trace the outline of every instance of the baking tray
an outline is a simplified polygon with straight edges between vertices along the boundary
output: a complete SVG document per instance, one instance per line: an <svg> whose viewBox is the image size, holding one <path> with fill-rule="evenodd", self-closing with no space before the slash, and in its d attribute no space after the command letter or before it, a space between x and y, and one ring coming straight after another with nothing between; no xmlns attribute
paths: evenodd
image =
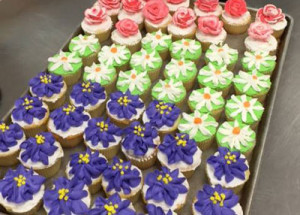
<svg viewBox="0 0 300 215"><path fill-rule="evenodd" d="M261 121L257 129L257 143L252 155L252 158L250 162L250 169L251 175L240 195L240 201L245 215L250 215L252 211L250 211L259 172L265 144L267 144L267 136L274 106L276 96L283 67L294 22L293 18L290 15L286 14L286 18L288 22L286 29L280 40L277 55L277 64L271 78L272 82L272 87L264 103L265 111ZM213 147L202 154L202 161L200 167L196 169L194 175L189 179L188 179L190 187L186 204L179 214L186 215L192 214L191 209L192 202L198 191L198 190L202 189L202 185L208 182L206 178L204 168L206 163L206 159L217 150L217 144L213 144ZM233 72L236 74L241 69L240 60L245 50L243 42L248 33L241 35L228 35L226 41L230 47L238 49L239 53L239 60ZM46 187L50 188L53 181L58 177L65 176L65 168L70 158L70 155L76 152L85 150L84 144L81 144L74 148L68 148L64 149L65 155L62 162L60 171L53 177L46 180ZM61 49L64 51L68 51L68 45L71 39L79 34L84 33L79 25L74 33L70 37ZM138 212L145 212L144 208L144 204L141 199L133 205ZM9 112L3 117L3 121L10 123L11 108ZM8 168L3 166L0 170L0 178L3 177ZM253 22L257 9L253 8L248 8L252 16ZM159 168L159 164L155 164L157 165L143 172L144 177L149 172L156 168ZM93 199L100 195L105 196L103 190L101 190L93 196ZM203 54L202 55L198 68L199 69L204 65ZM110 40L101 44L101 46L111 44ZM42 208L37 214L46 214ZM219 121L221 124L224 120L224 112L223 115ZM194 89L199 88L197 83L195 83ZM182 111L190 112L187 107ZM169 59L164 62L163 68L169 60ZM21 96L29 92L27 89ZM124 158L120 151L119 156ZM234 93L231 89L230 95ZM5 212L1 207L0 211ZM147 101L146 105L150 102L151 101ZM71 92L69 88L68 93Z"/></svg>

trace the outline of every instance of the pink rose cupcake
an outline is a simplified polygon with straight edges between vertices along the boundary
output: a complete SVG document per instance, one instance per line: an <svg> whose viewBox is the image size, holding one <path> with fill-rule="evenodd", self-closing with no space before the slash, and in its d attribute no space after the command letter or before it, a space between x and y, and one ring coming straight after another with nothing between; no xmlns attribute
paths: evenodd
<svg viewBox="0 0 300 215"><path fill-rule="evenodd" d="M195 34L197 27L195 23L196 17L194 12L192 9L184 7L180 7L174 14L172 18L172 22L168 26L168 30L169 34L171 34L173 40L177 40L185 38L190 39L194 39Z"/></svg>
<svg viewBox="0 0 300 215"><path fill-rule="evenodd" d="M171 14L174 14L180 7L184 7L188 8L190 4L190 0L165 0L166 3L168 7Z"/></svg>
<svg viewBox="0 0 300 215"><path fill-rule="evenodd" d="M273 31L270 25L260 22L255 22L250 25L250 26L248 30L248 35L249 35L245 40L245 44L247 51L254 52L267 52L271 55L275 55L277 49L278 43L275 37L273 36L272 35Z"/></svg>
<svg viewBox="0 0 300 215"><path fill-rule="evenodd" d="M144 24L143 25L144 19L142 11L143 7L143 3L142 0L122 0L122 9L118 15L118 20L122 20L126 18L130 19L134 21L138 24L140 30L143 28Z"/></svg>
<svg viewBox="0 0 300 215"><path fill-rule="evenodd" d="M196 16L200 17L205 16L214 15L220 17L222 13L222 8L220 4L219 6L219 0L196 0L194 4L194 9Z"/></svg>
<svg viewBox="0 0 300 215"><path fill-rule="evenodd" d="M98 0L97 3L103 7L106 8L107 12L107 13L111 18L114 24L115 23L117 22L118 15L121 9L121 5L120 0Z"/></svg>
<svg viewBox="0 0 300 215"><path fill-rule="evenodd" d="M270 25L273 30L273 36L276 38L280 38L285 29L287 25L287 20L285 19L285 15L279 7L278 9L275 5L271 4L268 4L261 8L257 11L256 17L256 21L259 21Z"/></svg>
<svg viewBox="0 0 300 215"><path fill-rule="evenodd" d="M205 52L208 49L211 44L221 44L226 40L227 34L223 27L223 22L219 20L220 19L216 16L212 15L208 16L206 16L198 18L198 29L196 33L196 38L201 42L202 48Z"/></svg>
<svg viewBox="0 0 300 215"><path fill-rule="evenodd" d="M145 22L146 31L150 33L160 30L164 33L168 32L167 31L168 24L171 22L172 18L170 14L169 13L169 9L167 5L161 0L151 0L146 3L143 9L143 14L145 18Z"/></svg>
<svg viewBox="0 0 300 215"><path fill-rule="evenodd" d="M251 17L250 13L247 9L247 6L245 0L228 0L225 5L225 7L221 17L224 24L224 27L227 32L231 34L241 34L246 32L251 22Z"/></svg>
<svg viewBox="0 0 300 215"><path fill-rule="evenodd" d="M112 22L111 18L107 15L106 10L106 9L96 4L91 8L87 9L84 14L85 16L84 20L82 21L81 26L85 34L94 34L98 38L99 42L102 42L108 39L110 35L112 27Z"/></svg>

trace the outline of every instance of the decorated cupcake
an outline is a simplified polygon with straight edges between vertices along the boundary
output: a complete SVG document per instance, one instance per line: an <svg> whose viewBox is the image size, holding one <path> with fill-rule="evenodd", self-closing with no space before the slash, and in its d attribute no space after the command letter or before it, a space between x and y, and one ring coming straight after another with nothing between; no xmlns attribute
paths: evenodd
<svg viewBox="0 0 300 215"><path fill-rule="evenodd" d="M56 174L60 168L62 157L65 155L61 146L55 139L51 133L47 132L38 133L35 137L31 137L22 143L20 147L21 149L19 159L24 166L29 169L31 168L40 175L48 178Z"/></svg>
<svg viewBox="0 0 300 215"><path fill-rule="evenodd" d="M163 60L165 60L168 56L169 52L169 48L172 42L171 35L165 34L160 31L162 30L158 30L158 31L150 33L147 33L145 37L143 37L142 42L142 48L146 50L154 50L158 52Z"/></svg>
<svg viewBox="0 0 300 215"><path fill-rule="evenodd" d="M262 8L258 9L256 16L256 20L261 22L269 24L273 30L273 36L276 38L280 38L284 31L287 25L287 21L284 14L281 9L272 4L267 4Z"/></svg>
<svg viewBox="0 0 300 215"><path fill-rule="evenodd" d="M6 173L3 179L0 180L0 203L6 210L8 212L13 214L28 215L36 214L40 207L44 193L45 185L44 187L45 178L38 175L31 170L27 170L21 165L19 165L16 170L9 169Z"/></svg>
<svg viewBox="0 0 300 215"><path fill-rule="evenodd" d="M173 79L182 81L183 84L186 90L187 91L191 90L192 87L193 89L194 84L198 71L195 63L191 61L183 59L171 59L171 60L165 67L164 73L163 73L166 79Z"/></svg>
<svg viewBox="0 0 300 215"><path fill-rule="evenodd" d="M131 165L130 161L124 161L116 157L115 157L112 164L108 166L108 168L103 172L102 186L107 196L111 196L117 192L121 198L128 199L132 202L138 200L143 184L143 177L142 172L138 168L133 165Z"/></svg>
<svg viewBox="0 0 300 215"><path fill-rule="evenodd" d="M165 166L172 170L178 168L181 173L183 173L186 178L190 178L193 174L197 167L199 167L201 162L201 156L202 152L197 146L196 142L192 139L190 139L188 134L178 133L174 136L169 134L165 136L163 142L159 145L157 157L162 166Z"/></svg>
<svg viewBox="0 0 300 215"><path fill-rule="evenodd" d="M227 120L231 121L236 120L245 124L250 125L252 129L255 129L260 121L264 111L264 107L263 106L256 98L252 98L248 96L244 95L238 96L232 95L230 100L227 101L225 108L225 113Z"/></svg>
<svg viewBox="0 0 300 215"><path fill-rule="evenodd" d="M88 215L106 215L110 214L131 215L136 215L135 209L130 201L125 199L121 199L119 195L116 193L106 199L102 197L101 196L96 199L94 205L90 211L89 211Z"/></svg>
<svg viewBox="0 0 300 215"><path fill-rule="evenodd" d="M174 212L169 209L170 210L164 210L160 207L153 204L148 204L146 207L148 214L146 215L176 215L178 214Z"/></svg>
<svg viewBox="0 0 300 215"><path fill-rule="evenodd" d="M62 76L64 80L67 85L72 85L76 83L80 79L82 71L82 60L76 52L72 52L74 53L60 51L60 52L52 57L48 58L48 70L51 74L60 75Z"/></svg>
<svg viewBox="0 0 300 215"><path fill-rule="evenodd" d="M231 190L224 189L221 185L212 186L206 185L204 185L203 190L200 190L195 198L194 202L192 206L193 215L216 214L215 210L222 214L243 215L243 211L241 206L239 203L239 197Z"/></svg>
<svg viewBox="0 0 300 215"><path fill-rule="evenodd" d="M154 1L147 1L147 2L144 6L143 10L143 14L145 18L145 22L144 22L146 30L146 31L150 33L153 32L160 30L164 33L168 32L167 31L168 24L170 23L172 18L170 14L169 15L169 10L168 6L163 2L165 1L156 0L152 0Z"/></svg>
<svg viewBox="0 0 300 215"><path fill-rule="evenodd" d="M187 133L191 139L194 139L197 143L201 150L205 150L209 148L211 145L215 137L217 126L218 128L218 124L216 121L211 115L207 114L200 113L200 112L196 110L191 114L183 113L183 117L180 121L178 128L181 133Z"/></svg>
<svg viewBox="0 0 300 215"><path fill-rule="evenodd" d="M165 2L168 7L171 14L177 13L175 12L180 8L188 8L190 4L190 0L165 0Z"/></svg>
<svg viewBox="0 0 300 215"><path fill-rule="evenodd" d="M85 110L89 113L91 117L96 117L101 116L104 111L105 107L106 95L105 90L99 83L87 81L87 82L78 83L74 85L70 95L70 103L75 106L78 107L83 106Z"/></svg>
<svg viewBox="0 0 300 215"><path fill-rule="evenodd" d="M90 115L86 112L85 112L83 106L77 107L67 104L51 112L49 121L47 126L49 131L53 134L56 140L64 147L73 147L77 145L82 142L83 138L83 133L88 123L89 118L90 120Z"/></svg>
<svg viewBox="0 0 300 215"><path fill-rule="evenodd" d="M143 126L140 122L136 121L130 124L130 126L125 129L124 132L126 134L122 142L122 151L125 155L127 159L131 161L131 163L141 169L146 169L153 166L156 160L157 148L161 141L156 129L152 127L150 123L146 123Z"/></svg>
<svg viewBox="0 0 300 215"><path fill-rule="evenodd" d="M170 54L172 58L177 59L183 59L181 58L195 62L197 64L201 56L202 52L201 44L198 41L189 39L182 39L178 41L172 43L170 47Z"/></svg>
<svg viewBox="0 0 300 215"><path fill-rule="evenodd" d="M206 16L198 18L198 29L196 35L197 41L198 39L201 43L203 51L207 50L211 44L223 44L226 39L227 35L227 34L223 27L223 22L219 20L220 19L216 16L212 15L208 16Z"/></svg>
<svg viewBox="0 0 300 215"><path fill-rule="evenodd" d="M107 13L110 17L114 24L115 23L117 22L118 15L121 9L121 5L122 7L120 0L97 0L97 2L98 4L106 9Z"/></svg>
<svg viewBox="0 0 300 215"><path fill-rule="evenodd" d="M187 198L187 194L189 189L189 185L187 180L182 173L180 173L178 169L172 170L162 166L161 170L157 170L157 169L152 172L148 173L145 179L145 183L142 190L144 202L148 204L153 204L156 206L160 207L165 211L169 210L176 211L180 210L185 205Z"/></svg>
<svg viewBox="0 0 300 215"><path fill-rule="evenodd" d="M188 105L191 110L194 111L196 110L202 113L208 113L212 116L217 120L219 119L224 109L225 103L224 99L222 96L222 92L218 92L207 87L199 89L193 90L188 99Z"/></svg>
<svg viewBox="0 0 300 215"><path fill-rule="evenodd" d="M92 7L88 9L86 9L84 15L85 15L84 19L81 23L81 27L85 33L86 34L91 34L96 36L99 42L103 42L107 40L110 36L113 25L113 23L110 17L109 15L108 17L107 10L103 7L102 7L97 4Z"/></svg>
<svg viewBox="0 0 300 215"><path fill-rule="evenodd" d="M116 92L111 94L106 106L106 111L108 116L113 122L122 127L129 125L132 121L139 120L143 113L145 109L145 106L142 100L137 96L132 95L128 90L124 93L120 92L122 91L118 91Z"/></svg>
<svg viewBox="0 0 300 215"><path fill-rule="evenodd" d="M83 181L88 187L91 194L93 194L100 190L102 178L102 173L106 170L107 166L107 160L98 152L93 152L89 149L87 149L87 151L71 154L71 159L69 162L66 167L66 172L67 178L71 180L72 179L74 178L79 181Z"/></svg>
<svg viewBox="0 0 300 215"><path fill-rule="evenodd" d="M200 17L213 15L219 17L221 16L222 12L222 7L223 6L219 5L219 0L196 0L194 3L194 9L196 16Z"/></svg>
<svg viewBox="0 0 300 215"><path fill-rule="evenodd" d="M258 100L258 101L263 102L265 99L271 87L270 75L264 75L260 73L255 70L251 71L253 72L246 73L248 72L239 71L239 73L234 77L233 82L236 94L239 95L245 94L248 96L259 99Z"/></svg>
<svg viewBox="0 0 300 215"><path fill-rule="evenodd" d="M194 11L187 6L187 7L181 7L177 9L172 18L172 22L168 25L168 33L172 35L173 40L177 40L185 38L192 39L194 39L197 27L195 23L196 17ZM189 0L182 0L188 2L189 4ZM175 0L171 0L169 1L173 1Z"/></svg>
<svg viewBox="0 0 300 215"><path fill-rule="evenodd" d="M251 22L251 17L250 13L247 9L247 5L245 1L246 0L228 0L225 4L224 10L221 17L224 24L224 27L228 34L241 34L246 32Z"/></svg>
<svg viewBox="0 0 300 215"><path fill-rule="evenodd" d="M274 70L276 66L276 56L271 56L267 53L269 52L248 52L246 51L243 58L242 59L241 64L242 62L242 66L245 71L250 72L254 70L256 70L256 71L266 75L271 75Z"/></svg>
<svg viewBox="0 0 300 215"><path fill-rule="evenodd" d="M271 55L276 55L276 51L278 46L278 42L274 36L272 36L273 30L270 26L271 25L260 22L255 22L250 25L250 26L248 30L248 35L249 35L245 40L244 42L246 47L246 50L250 52L267 52Z"/></svg>
<svg viewBox="0 0 300 215"><path fill-rule="evenodd" d="M222 147L221 146L215 154L210 156L207 160L206 169L206 173L208 177L209 182L213 185L220 185L225 188L233 190L237 195L241 191L244 185L248 180L250 175L249 166L247 161L244 155L240 154L240 152L230 152L229 149Z"/></svg>
<svg viewBox="0 0 300 215"><path fill-rule="evenodd" d="M76 215L87 214L89 210L91 203L91 197L87 187L84 182L76 179L69 180L63 177L60 177L54 181L54 185L50 190L46 190L45 194L43 198L45 211L50 215L62 215L69 214Z"/></svg>
<svg viewBox="0 0 300 215"><path fill-rule="evenodd" d="M32 97L28 95L25 95L25 96L16 100L14 107L12 111L11 118L12 122L15 123L19 124L20 126L24 131L27 137L28 136L34 136L38 133L47 130L47 122L49 118L49 110L47 105L40 99L36 97Z"/></svg>
<svg viewBox="0 0 300 215"><path fill-rule="evenodd" d="M227 68L225 64L219 64L217 65L212 63L208 63L208 65L201 68L197 77L199 85L201 88L206 87L208 87L214 90L222 92L222 96L225 98L228 94L231 87L232 82L233 78L233 74L232 72L227 70Z"/></svg>
<svg viewBox="0 0 300 215"><path fill-rule="evenodd" d="M118 16L118 20L129 19L133 20L134 21L138 24L140 30L142 30L144 26L144 19L142 10L143 8L143 1L141 0L122 0L122 9L119 13Z"/></svg>

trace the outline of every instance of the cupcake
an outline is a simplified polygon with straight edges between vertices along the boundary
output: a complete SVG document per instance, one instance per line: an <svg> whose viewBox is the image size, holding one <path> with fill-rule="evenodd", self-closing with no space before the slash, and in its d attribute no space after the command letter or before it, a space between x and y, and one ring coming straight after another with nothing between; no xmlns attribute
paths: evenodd
<svg viewBox="0 0 300 215"><path fill-rule="evenodd" d="M212 116L217 120L219 119L224 109L225 103L224 99L222 96L222 92L218 92L207 87L199 89L193 90L188 99L188 105L190 109L194 112L196 110L200 112L201 113L208 113Z"/></svg>
<svg viewBox="0 0 300 215"><path fill-rule="evenodd" d="M103 42L107 40L110 36L113 25L113 23L110 17L108 16L107 11L105 8L100 6L96 4L92 7L88 9L85 10L84 15L85 15L84 19L81 23L81 27L85 33L90 35L92 34L96 36L99 42Z"/></svg>
<svg viewBox="0 0 300 215"><path fill-rule="evenodd" d="M206 168L206 172L209 182L213 185L220 185L225 188L233 190L237 195L241 191L244 185L248 180L250 175L249 166L247 161L244 155L240 154L240 152L230 152L228 148L220 147L216 153L210 156L207 160Z"/></svg>
<svg viewBox="0 0 300 215"><path fill-rule="evenodd" d="M142 190L144 200L146 204L153 204L158 207L160 207L164 210L168 210L177 211L181 209L186 203L189 186L187 179L180 173L178 169L172 170L162 166L161 170L157 170L157 169L152 172L148 173L145 179L145 183Z"/></svg>
<svg viewBox="0 0 300 215"><path fill-rule="evenodd" d="M163 62L159 54L159 53L154 50L149 49L145 50L146 49L141 49L141 50L133 54L131 59L130 62L130 67L137 70L138 71L146 71L148 74L152 82L153 81L157 79L158 79Z"/></svg>
<svg viewBox="0 0 300 215"><path fill-rule="evenodd" d="M71 159L69 162L66 167L66 174L67 178L71 180L71 179L75 178L76 180L84 182L85 185L87 185L91 194L94 194L99 191L100 187L101 187L102 175L105 170L106 170L107 166L107 160L98 152L93 152L89 149L86 151L72 154L71 157L70 155Z"/></svg>
<svg viewBox="0 0 300 215"><path fill-rule="evenodd" d="M172 42L171 35L165 34L161 32L161 30L156 31L158 32L147 33L145 37L142 38L142 48L146 50L154 50L158 52L163 60L164 60L168 57L169 53L169 48Z"/></svg>
<svg viewBox="0 0 300 215"><path fill-rule="evenodd" d="M84 69L83 80L86 82L90 81L91 82L95 82L99 83L102 87L104 87L107 94L109 94L113 91L115 90L115 85L117 78L117 73L115 68L111 65L109 65L105 63L98 64L92 63L94 64L90 67L85 67Z"/></svg>
<svg viewBox="0 0 300 215"><path fill-rule="evenodd" d="M246 32L251 22L251 17L250 13L247 9L247 6L245 0L228 0L225 4L224 10L221 17L222 21L223 21L225 30L230 34L242 34Z"/></svg>
<svg viewBox="0 0 300 215"><path fill-rule="evenodd" d="M182 39L178 41L172 43L170 47L170 54L172 58L177 59L183 59L192 61L198 64L198 62L201 56L202 52L201 44L198 41L189 39Z"/></svg>
<svg viewBox="0 0 300 215"><path fill-rule="evenodd" d="M148 105L148 106L146 110L143 115L143 122L145 123L149 122L152 126L156 128L162 137L165 133L166 134L174 132L177 128L181 117L181 110L172 103L166 103L161 101L155 100Z"/></svg>
<svg viewBox="0 0 300 215"><path fill-rule="evenodd" d="M225 108L225 113L227 120L231 121L236 120L245 124L250 125L252 129L254 129L258 126L259 122L260 121L264 111L264 107L263 106L256 98L252 98L248 96L244 95L238 96L233 95L232 94L231 99L227 100L227 102Z"/></svg>
<svg viewBox="0 0 300 215"><path fill-rule="evenodd" d="M141 169L146 169L153 166L156 160L157 148L160 143L160 137L159 137L156 129L152 127L150 123L145 123L145 125L141 125L141 123L137 121L133 122L124 130L125 136L121 143L122 147L122 151L126 158L131 161L131 163Z"/></svg>
<svg viewBox="0 0 300 215"><path fill-rule="evenodd" d="M271 56L267 53L269 52L248 52L246 51L241 61L243 69L244 70L248 72L255 70L260 73L267 75L271 75L274 70L276 66L276 56Z"/></svg>
<svg viewBox="0 0 300 215"><path fill-rule="evenodd" d="M110 16L110 17L114 24L115 22L116 24L118 17L118 15L121 9L121 5L122 7L120 0L97 0L97 4L105 8L107 12L108 16Z"/></svg>
<svg viewBox="0 0 300 215"><path fill-rule="evenodd" d="M178 168L181 173L187 178L189 178L193 175L195 170L200 166L201 162L201 156L202 152L197 146L196 142L192 139L190 139L188 134L178 133L174 136L169 134L165 136L163 142L159 145L157 157L162 166L165 166L172 170Z"/></svg>
<svg viewBox="0 0 300 215"><path fill-rule="evenodd" d="M82 142L83 138L83 133L88 123L89 118L90 120L90 115L86 112L85 112L83 106L77 107L67 104L51 112L49 121L47 126L49 131L53 134L56 140L64 147L73 147L77 145Z"/></svg>
<svg viewBox="0 0 300 215"><path fill-rule="evenodd" d="M72 90L70 94L70 103L75 106L78 107L83 106L85 110L85 111L89 113L91 117L98 117L102 115L104 111L105 107L106 95L105 90L99 83L87 81L87 82L78 83L74 85Z"/></svg>
<svg viewBox="0 0 300 215"><path fill-rule="evenodd" d="M214 214L216 210L217 211L222 214L243 215L243 211L241 206L239 203L239 197L231 190L224 189L221 185L211 186L207 185L203 185L203 190L200 190L195 198L194 202L192 206L193 215L195 215Z"/></svg>
<svg viewBox="0 0 300 215"><path fill-rule="evenodd" d="M273 36L276 38L280 38L284 31L287 25L287 21L284 14L281 9L272 4L267 4L262 8L258 9L256 16L256 20L261 22L269 24L273 30Z"/></svg>
<svg viewBox="0 0 300 215"><path fill-rule="evenodd" d="M174 212L169 209L170 210L164 210L160 207L153 204L148 204L146 207L148 213L146 214L149 215L176 215L178 214Z"/></svg>
<svg viewBox="0 0 300 215"><path fill-rule="evenodd" d="M195 112L190 114L184 113L183 112L183 117L180 121L178 128L181 133L185 133L189 135L190 138L195 140L201 150L205 150L209 148L211 145L215 137L217 126L218 128L218 124L216 121L211 115L207 114L200 113L200 112L196 110Z"/></svg>
<svg viewBox="0 0 300 215"><path fill-rule="evenodd" d="M130 161L124 161L115 157L112 164L107 166L109 167L103 172L102 186L107 196L111 196L117 192L121 198L127 199L133 202L137 201L143 185L143 177L142 172L138 168L133 165L131 165Z"/></svg>
<svg viewBox="0 0 300 215"><path fill-rule="evenodd" d="M61 165L62 157L65 155L61 146L55 139L51 133L47 132L43 132L38 134L34 137L30 137L21 144L20 149L21 149L19 159L22 164L28 169L32 168L38 174L48 178L54 175L59 171Z"/></svg>
<svg viewBox="0 0 300 215"><path fill-rule="evenodd" d="M236 64L238 60L238 50L231 48L226 44L222 45L222 44L215 45L217 44L211 44L205 54L205 60L207 65L210 62L218 65L223 63L227 65L227 69L230 71L233 71Z"/></svg>
<svg viewBox="0 0 300 215"><path fill-rule="evenodd" d="M91 197L87 187L84 182L79 180L73 179L74 180L69 180L63 177L60 177L54 181L54 185L50 190L46 190L45 194L43 198L44 204L44 208L47 214L52 215L62 215L69 214L76 215L87 214L89 210L91 203Z"/></svg>
<svg viewBox="0 0 300 215"><path fill-rule="evenodd" d="M139 27L140 30L142 30L144 26L144 19L142 10L143 8L143 4L142 0L122 0L122 8L118 15L118 20L129 19L130 19L136 22Z"/></svg>
<svg viewBox="0 0 300 215"><path fill-rule="evenodd" d="M251 71L253 72L246 73L248 72L239 71L239 73L234 77L233 82L236 94L239 95L246 94L246 95L251 97L256 98L262 103L263 103L271 87L270 75L264 75L260 73L255 70Z"/></svg>
<svg viewBox="0 0 300 215"><path fill-rule="evenodd" d="M121 127L127 126L132 122L136 120L139 120L143 113L145 109L145 106L142 100L137 96L132 95L128 90L124 94L120 91L116 91L116 92L111 94L109 99L106 105L106 111L109 118L117 125Z"/></svg>
<svg viewBox="0 0 300 215"><path fill-rule="evenodd" d="M19 125L14 123L9 125L5 123L2 121L0 121L0 166L10 166L14 165L19 162L18 161L17 157L18 157L20 150L20 146L23 141L25 141L25 136L23 131Z"/></svg>
<svg viewBox="0 0 300 215"><path fill-rule="evenodd" d="M163 73L165 78L168 79L173 79L182 81L183 85L187 91L191 90L193 88L194 84L198 71L195 63L194 62L181 58L183 59L171 59L171 60L165 67L164 73Z"/></svg>
<svg viewBox="0 0 300 215"><path fill-rule="evenodd" d="M250 25L250 26L248 30L248 34L249 36L245 39L244 43L246 47L246 50L250 52L267 52L271 55L276 55L276 51L278 46L278 42L274 36L272 36L273 30L270 26L271 25L260 22L255 22Z"/></svg>
<svg viewBox="0 0 300 215"><path fill-rule="evenodd" d="M190 0L165 0L165 2L168 7L171 14L177 13L175 12L180 8L188 8L190 4Z"/></svg>
<svg viewBox="0 0 300 215"><path fill-rule="evenodd" d="M27 137L28 136L35 136L36 134L47 130L47 122L49 118L49 110L46 104L40 99L36 97L32 97L28 95L25 95L25 96L16 100L14 107L12 111L11 118L12 122L15 123L19 124L20 126L24 131Z"/></svg>
<svg viewBox="0 0 300 215"><path fill-rule="evenodd" d="M232 72L227 70L227 68L225 64L219 64L217 65L212 63L208 63L208 65L201 68L197 77L199 85L201 88L206 87L208 87L214 90L222 92L222 96L225 98L228 94L230 90L233 78L233 74Z"/></svg>
<svg viewBox="0 0 300 215"><path fill-rule="evenodd" d="M0 204L5 208L7 212L14 214L25 215L31 215L36 214L39 209L41 205L44 193L45 185L44 187L45 178L38 175L32 170L27 170L21 165L19 165L16 170L9 169L6 173L3 179L0 180Z"/></svg>
<svg viewBox="0 0 300 215"><path fill-rule="evenodd" d="M144 24L145 24L146 31L150 33L153 32L160 30L164 33L168 32L167 31L168 24L170 23L172 18L170 14L169 15L169 10L168 6L163 2L165 1L156 0L152 0L154 1L149 1L145 4L143 9L143 13L145 20Z"/></svg>
<svg viewBox="0 0 300 215"><path fill-rule="evenodd" d="M197 41L198 39L201 43L203 51L207 50L211 44L223 44L226 39L227 35L227 34L223 27L223 22L219 20L220 19L216 16L212 15L208 16L206 16L198 18L198 27L196 35Z"/></svg>
<svg viewBox="0 0 300 215"><path fill-rule="evenodd" d="M116 70L117 72L122 71L126 71L129 65L129 63L131 56L130 50L124 46L113 44L110 46L106 46L102 47L102 48L98 55L98 59L100 63L104 63L108 65L109 66L113 66Z"/></svg>
<svg viewBox="0 0 300 215"><path fill-rule="evenodd" d="M250 160L252 153L253 150L256 144L256 134L250 127L250 126L239 122L235 120L236 121L223 122L225 123L221 124L217 131L216 138L219 147L225 147L227 148L231 151L237 151L241 153L249 160Z"/></svg>
<svg viewBox="0 0 300 215"><path fill-rule="evenodd" d="M165 80L160 80L153 86L152 91L152 98L156 100L160 100L167 103L173 103L177 106L181 108L182 108L184 104L184 100L186 96L186 91L181 81L180 80L172 79L167 79Z"/></svg>
<svg viewBox="0 0 300 215"><path fill-rule="evenodd" d="M221 16L222 12L222 7L223 6L219 5L219 0L196 0L194 3L194 9L196 16L200 17L213 15L219 17Z"/></svg>
<svg viewBox="0 0 300 215"><path fill-rule="evenodd" d="M188 7L181 7L177 9L172 18L172 22L168 25L168 33L172 35L172 39L175 40L184 39L182 38L194 39L197 27L195 23L193 22L196 20L196 16L193 10L189 8ZM189 2L189 0L185 0L183 1ZM175 0L171 0L169 1L173 1Z"/></svg>
<svg viewBox="0 0 300 215"><path fill-rule="evenodd" d="M142 36L140 32L137 24L131 19L126 18L117 22L115 26L116 26L116 30L113 31L111 37L113 43L125 46L129 49L131 53L135 53L136 51L140 50L141 46L141 42Z"/></svg>
<svg viewBox="0 0 300 215"><path fill-rule="evenodd" d="M128 200L124 199L121 199L119 195L116 193L106 199L100 196L101 197L96 198L94 205L90 211L89 211L88 215L107 215L111 214L130 215L136 215L136 213L132 203Z"/></svg>
<svg viewBox="0 0 300 215"><path fill-rule="evenodd" d="M144 101L146 101L149 97L151 86L151 81L146 71L138 71L135 69L134 69L127 71L124 72L120 71L116 86L118 90L124 93L128 90L130 91L132 95L137 95Z"/></svg>

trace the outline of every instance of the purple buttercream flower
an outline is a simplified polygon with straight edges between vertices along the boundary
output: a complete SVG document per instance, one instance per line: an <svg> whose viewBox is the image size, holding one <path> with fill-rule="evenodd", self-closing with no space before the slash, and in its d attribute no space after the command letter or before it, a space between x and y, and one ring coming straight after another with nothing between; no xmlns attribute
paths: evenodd
<svg viewBox="0 0 300 215"><path fill-rule="evenodd" d="M148 215L173 215L173 212L171 210L165 211L160 207L156 206L152 204L148 204L146 207L148 212Z"/></svg>
<svg viewBox="0 0 300 215"><path fill-rule="evenodd" d="M9 125L7 125L2 121L0 121L0 152L5 152L9 151L9 147L10 148L17 145L17 141L22 139L24 136L24 135L23 131L19 125L14 123Z"/></svg>

